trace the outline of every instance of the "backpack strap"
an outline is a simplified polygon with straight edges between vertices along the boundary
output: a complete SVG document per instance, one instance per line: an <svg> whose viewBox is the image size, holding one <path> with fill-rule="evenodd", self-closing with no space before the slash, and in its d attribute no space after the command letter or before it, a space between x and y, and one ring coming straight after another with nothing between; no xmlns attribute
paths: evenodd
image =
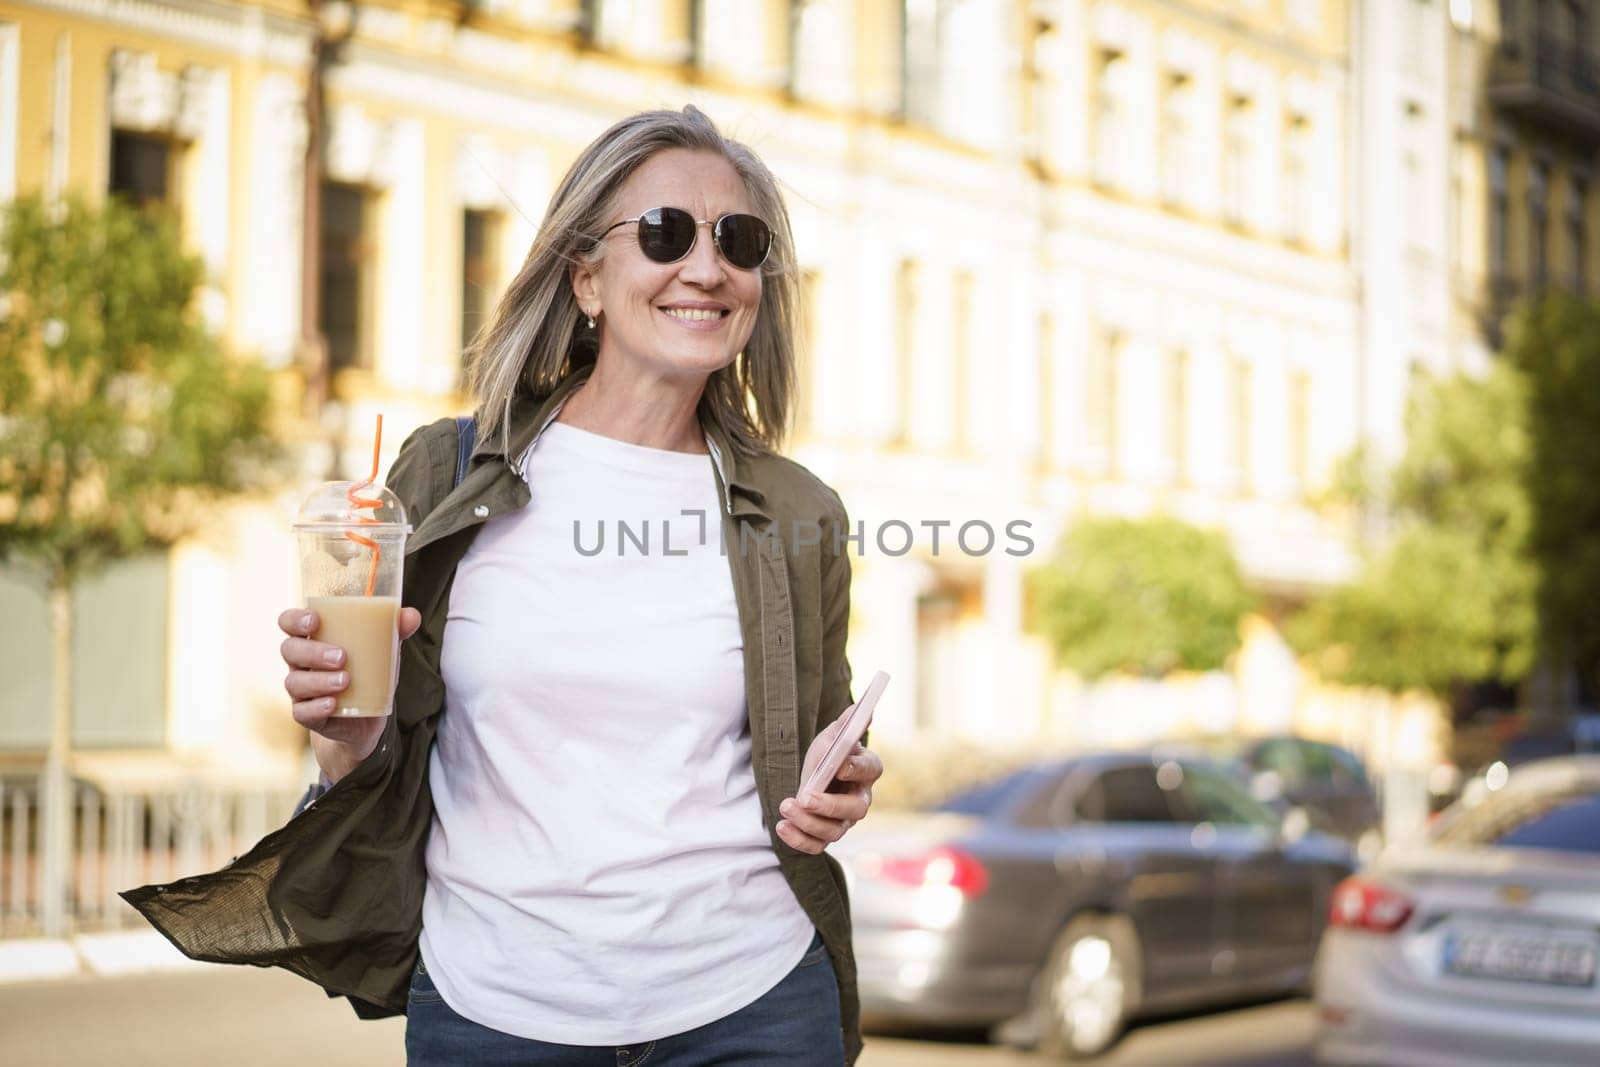
<svg viewBox="0 0 1600 1067"><path fill-rule="evenodd" d="M453 487L460 485L466 475L471 455L474 449L477 431L475 415L458 416L455 421L458 435L458 454Z"/></svg>

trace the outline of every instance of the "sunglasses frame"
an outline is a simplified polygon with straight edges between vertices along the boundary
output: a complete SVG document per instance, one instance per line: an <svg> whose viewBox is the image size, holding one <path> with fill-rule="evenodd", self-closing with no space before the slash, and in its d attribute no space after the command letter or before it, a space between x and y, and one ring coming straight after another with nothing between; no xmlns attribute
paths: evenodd
<svg viewBox="0 0 1600 1067"><path fill-rule="evenodd" d="M743 212L727 212L713 220L693 220L691 213L681 208L663 206L649 209L634 218L624 219L608 227L601 235L601 241L617 228L631 224L643 225L646 216L654 212L672 211L690 217L695 226L693 239L683 253L671 260L659 260L649 254L644 248L644 239L641 232L638 238L642 254L652 262L664 265L680 262L690 255L698 243L700 226L711 225L713 243L719 256L732 268L742 270L759 270L770 256L775 236L770 226L758 216ZM720 231L723 224L727 219L740 217L752 218L766 228L767 238L766 246L760 261L749 267L740 266L731 260L723 247Z"/></svg>

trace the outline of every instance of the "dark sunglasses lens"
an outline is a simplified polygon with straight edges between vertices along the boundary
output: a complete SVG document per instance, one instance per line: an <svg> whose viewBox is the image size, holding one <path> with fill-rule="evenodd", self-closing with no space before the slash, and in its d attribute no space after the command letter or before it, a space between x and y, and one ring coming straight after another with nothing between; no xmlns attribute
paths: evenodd
<svg viewBox="0 0 1600 1067"><path fill-rule="evenodd" d="M688 212L675 208L658 208L645 212L638 223L638 236L641 248L645 255L655 262L664 263L674 262L684 257L691 249L696 235L696 223Z"/></svg>
<svg viewBox="0 0 1600 1067"><path fill-rule="evenodd" d="M770 229L764 221L752 215L735 214L722 217L716 227L715 235L718 246L729 263L740 269L752 269L760 266L766 258L771 244L772 236Z"/></svg>

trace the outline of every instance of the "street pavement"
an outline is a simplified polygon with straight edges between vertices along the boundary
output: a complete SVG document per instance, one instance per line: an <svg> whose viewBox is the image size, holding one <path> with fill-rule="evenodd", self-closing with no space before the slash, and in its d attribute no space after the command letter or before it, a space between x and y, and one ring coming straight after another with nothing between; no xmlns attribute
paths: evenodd
<svg viewBox="0 0 1600 1067"><path fill-rule="evenodd" d="M202 966L176 973L113 977L89 976L0 984L0 1063L10 1067L146 1067L209 1067L223 1063L231 1067L394 1067L403 1063L403 1020L359 1021L344 1002L331 1000L309 983L277 969ZM1097 1063L1126 1067L1308 1067L1313 1012L1305 1001L1285 1001L1231 1011L1157 1022L1136 1027L1112 1054ZM871 1034L858 1067L984 1067L1043 1063L1040 1058L965 1038L899 1032L892 1036Z"/></svg>

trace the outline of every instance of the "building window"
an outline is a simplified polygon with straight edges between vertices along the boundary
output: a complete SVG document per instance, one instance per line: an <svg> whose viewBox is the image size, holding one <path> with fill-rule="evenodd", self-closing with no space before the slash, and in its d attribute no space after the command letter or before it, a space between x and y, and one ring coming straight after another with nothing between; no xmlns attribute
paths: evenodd
<svg viewBox="0 0 1600 1067"><path fill-rule="evenodd" d="M1310 453L1312 408L1311 401L1311 376L1308 371L1298 370L1291 373L1290 380L1289 430L1290 434L1290 470L1296 484L1303 492L1310 482Z"/></svg>
<svg viewBox="0 0 1600 1067"><path fill-rule="evenodd" d="M905 0L902 9L902 114L905 121L931 126L938 124L939 112L940 5L939 0Z"/></svg>
<svg viewBox="0 0 1600 1067"><path fill-rule="evenodd" d="M952 285L951 305L952 323L952 383L953 389L952 438L958 451L966 451L971 445L971 421L968 409L971 399L971 337L973 321L974 281L971 272L963 270L956 273Z"/></svg>
<svg viewBox="0 0 1600 1067"><path fill-rule="evenodd" d="M497 241L499 228L499 217L491 211L468 209L463 212L462 263L462 299L461 342L464 353L487 320L492 306L493 290L496 284Z"/></svg>
<svg viewBox="0 0 1600 1067"><path fill-rule="evenodd" d="M1500 48L1508 54L1516 54L1518 46L1517 42L1520 29L1520 0L1499 0Z"/></svg>
<svg viewBox="0 0 1600 1067"><path fill-rule="evenodd" d="M703 68L706 64L706 55L705 38L707 21L706 0L688 0L686 16L686 39L688 43L688 65L697 68Z"/></svg>
<svg viewBox="0 0 1600 1067"><path fill-rule="evenodd" d="M1176 74L1168 79L1162 103L1161 184L1163 202L1170 207L1183 207L1189 200L1188 190L1194 179L1194 117L1195 91L1192 80L1186 75Z"/></svg>
<svg viewBox="0 0 1600 1067"><path fill-rule="evenodd" d="M1252 187L1252 134L1253 110L1250 99L1244 96L1234 96L1229 101L1225 121L1223 167L1223 208L1225 221L1233 225L1242 225L1245 220Z"/></svg>
<svg viewBox="0 0 1600 1067"><path fill-rule="evenodd" d="M1127 173L1128 130L1131 80L1131 69L1128 60L1118 52L1104 52L1101 56L1095 84L1094 131L1094 152L1093 170L1096 181L1105 186L1120 186L1126 181Z"/></svg>
<svg viewBox="0 0 1600 1067"><path fill-rule="evenodd" d="M1581 295L1587 290L1586 262L1588 253L1586 207L1589 184L1587 178L1575 174L1570 181L1567 202L1567 223L1571 286L1574 292Z"/></svg>
<svg viewBox="0 0 1600 1067"><path fill-rule="evenodd" d="M371 236L371 194L361 186L324 181L321 192L321 276L318 326L327 344L329 371L370 365L372 303L376 266Z"/></svg>
<svg viewBox="0 0 1600 1067"><path fill-rule="evenodd" d="M840 24L833 6L825 0L789 0L789 32L788 91L795 98L809 100L843 100L848 98L847 72L842 63L843 46L849 42L848 28Z"/></svg>
<svg viewBox="0 0 1600 1067"><path fill-rule="evenodd" d="M1530 167L1528 185L1529 238L1528 249L1528 265L1531 282L1535 289L1542 289L1546 286L1548 265L1548 231L1549 221L1548 200L1549 168L1547 162L1537 161Z"/></svg>
<svg viewBox="0 0 1600 1067"><path fill-rule="evenodd" d="M1509 264L1509 240L1508 149L1497 145L1491 149L1488 160L1489 210L1489 245L1490 271L1493 276L1502 276L1507 272Z"/></svg>
<svg viewBox="0 0 1600 1067"><path fill-rule="evenodd" d="M1063 36L1050 22L1033 18L1029 24L1025 104L1027 108L1025 124L1028 140L1028 153L1031 160L1047 164L1054 161L1056 145L1051 144L1060 108L1060 72L1065 63Z"/></svg>
<svg viewBox="0 0 1600 1067"><path fill-rule="evenodd" d="M1306 226L1311 214L1312 139L1309 118L1300 114L1290 114L1287 125L1285 145L1284 200L1284 236L1290 242L1303 242L1307 236Z"/></svg>
<svg viewBox="0 0 1600 1067"><path fill-rule="evenodd" d="M1181 485L1188 482L1189 393L1190 355L1182 349L1173 349L1168 354L1166 413L1164 431L1164 463L1174 482Z"/></svg>
<svg viewBox="0 0 1600 1067"><path fill-rule="evenodd" d="M816 408L818 389L820 330L820 274L814 269L803 269L800 276L800 291L801 305L799 318L801 327L798 350L796 416L794 421L806 437L815 436L820 426Z"/></svg>
<svg viewBox="0 0 1600 1067"><path fill-rule="evenodd" d="M1117 410L1119 387L1119 360L1124 340L1117 331L1108 328L1100 330L1090 345L1086 369L1084 425L1092 463L1097 470L1114 473L1117 468Z"/></svg>
<svg viewBox="0 0 1600 1067"><path fill-rule="evenodd" d="M176 200L177 184L176 164L179 153L175 144L168 137L113 129L111 137L109 192L143 208L155 206L173 206Z"/></svg>
<svg viewBox="0 0 1600 1067"><path fill-rule="evenodd" d="M1059 427L1055 408L1057 387L1059 375L1056 352L1056 328L1053 316L1048 311L1039 315L1037 340L1038 350L1038 437L1040 464L1047 469L1053 469L1056 462Z"/></svg>
<svg viewBox="0 0 1600 1067"><path fill-rule="evenodd" d="M1227 447L1227 464L1241 493L1248 493L1251 483L1251 455L1250 444L1252 424L1253 369L1247 360L1233 355L1227 361L1227 405L1230 425L1225 428Z"/></svg>
<svg viewBox="0 0 1600 1067"><path fill-rule="evenodd" d="M633 0L583 0L583 23L587 29L587 36L592 43L604 47L614 46L625 40L629 25L635 15Z"/></svg>
<svg viewBox="0 0 1600 1067"><path fill-rule="evenodd" d="M895 311L895 364L896 416L891 439L897 444L907 444L910 438L913 403L913 376L915 364L915 332L918 288L917 267L913 260L901 260L896 272L894 305Z"/></svg>

